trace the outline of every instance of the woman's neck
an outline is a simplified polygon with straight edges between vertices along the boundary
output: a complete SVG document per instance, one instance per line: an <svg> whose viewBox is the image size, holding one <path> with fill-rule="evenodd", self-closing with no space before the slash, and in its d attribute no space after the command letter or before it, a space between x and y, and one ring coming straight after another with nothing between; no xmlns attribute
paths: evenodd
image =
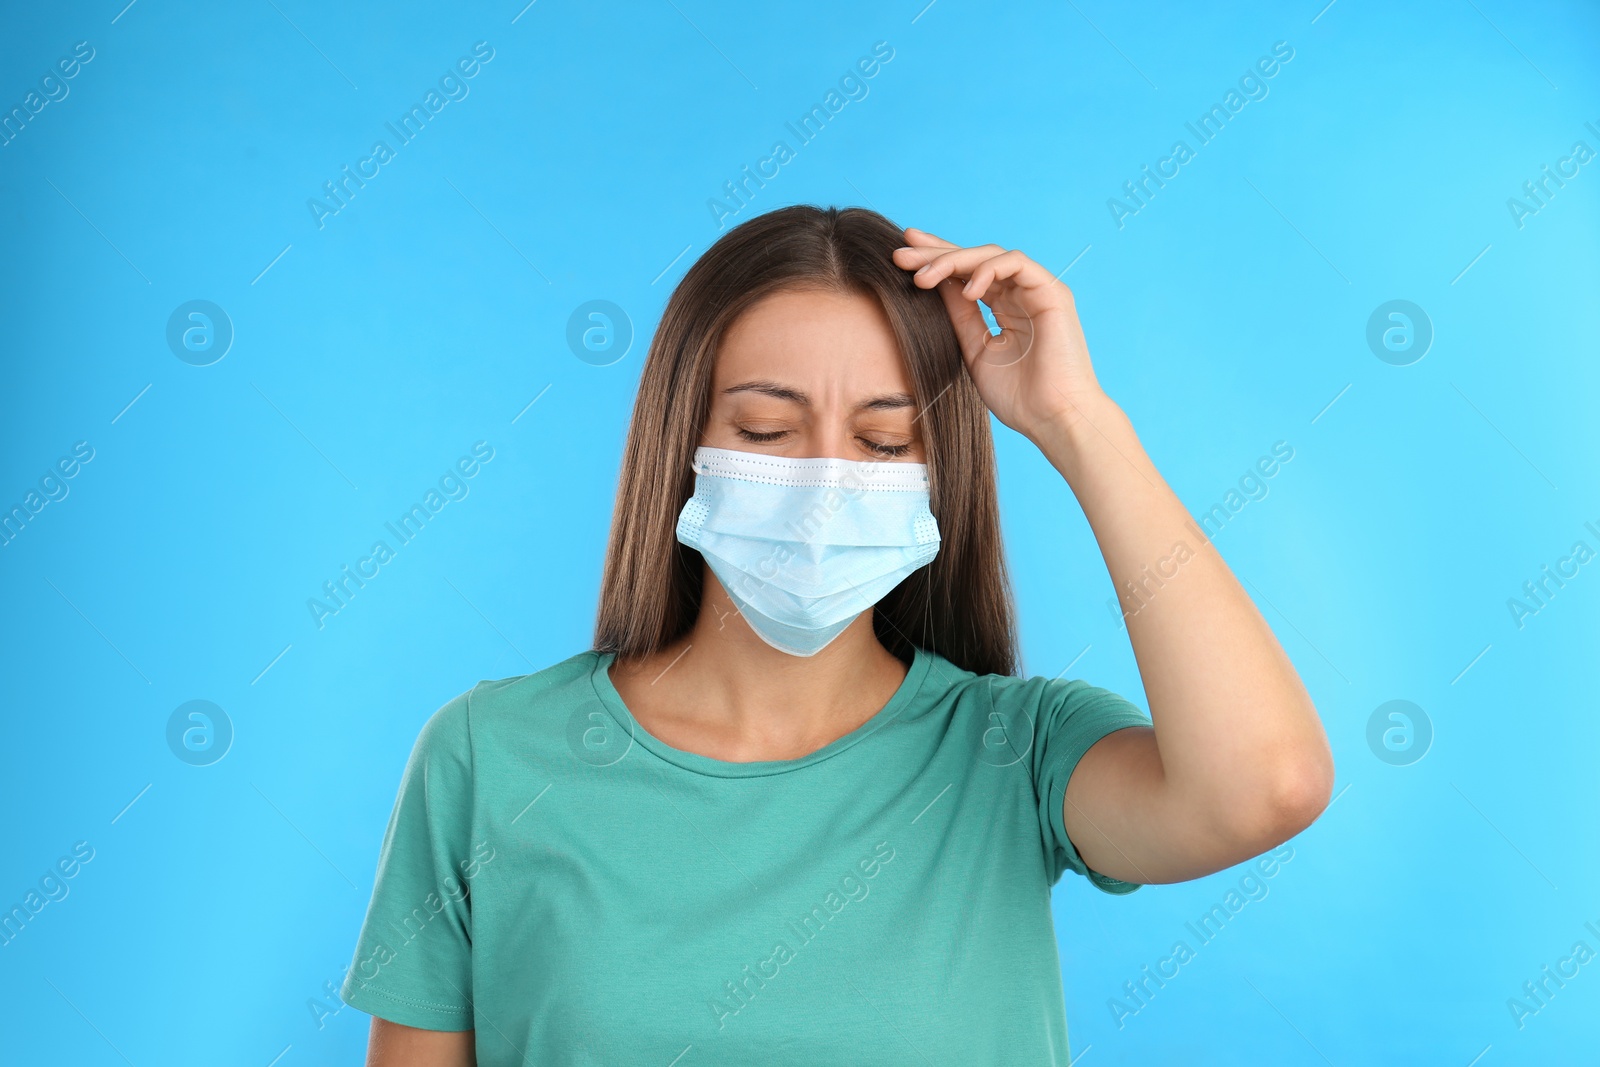
<svg viewBox="0 0 1600 1067"><path fill-rule="evenodd" d="M672 747L732 763L797 759L856 729L885 705L903 681L908 667L877 641L870 608L813 657L796 657L780 651L763 642L742 618L714 576L707 572L699 617L688 634L651 655L630 662L613 662L610 678L632 715L648 733Z"/></svg>

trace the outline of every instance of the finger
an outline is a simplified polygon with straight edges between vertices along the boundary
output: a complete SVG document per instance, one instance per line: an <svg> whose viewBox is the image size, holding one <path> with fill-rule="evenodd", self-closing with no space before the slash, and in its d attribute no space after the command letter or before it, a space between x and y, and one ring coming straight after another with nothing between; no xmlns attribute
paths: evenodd
<svg viewBox="0 0 1600 1067"><path fill-rule="evenodd" d="M914 269L923 266L939 253L961 247L932 234L915 228L908 228L903 231L903 236L907 243L895 252L894 260L898 265Z"/></svg>
<svg viewBox="0 0 1600 1067"><path fill-rule="evenodd" d="M997 245L990 244L968 248L953 248L938 252L916 269L915 280L922 288L930 288L949 277L960 277L964 281L978 264L1005 251ZM905 261L900 265L907 266L915 263L913 256L926 256L935 249L916 249L902 257Z"/></svg>
<svg viewBox="0 0 1600 1067"><path fill-rule="evenodd" d="M904 231L908 244L931 247L940 246L947 248L955 248L960 246L930 232L912 227Z"/></svg>
<svg viewBox="0 0 1600 1067"><path fill-rule="evenodd" d="M995 282L1010 281L1026 290L1051 284L1056 281L1047 271L1020 251L1012 250L984 260L973 268L961 293L971 300L984 299Z"/></svg>
<svg viewBox="0 0 1600 1067"><path fill-rule="evenodd" d="M1019 251L1012 250L980 260L969 269L952 268L941 263L948 258L959 261L964 257L954 254L946 254L929 269L926 275L915 276L918 282L928 275L966 279L961 293L966 299L981 300L994 307L997 301L1016 304L1026 308L1027 313L1035 313L1047 307L1072 304L1071 291L1043 267Z"/></svg>
<svg viewBox="0 0 1600 1067"><path fill-rule="evenodd" d="M908 244L896 250L893 256L894 262L900 266L913 269L919 268L929 263L939 255L962 247L922 231L910 227L904 232Z"/></svg>
<svg viewBox="0 0 1600 1067"><path fill-rule="evenodd" d="M908 245L896 249L892 255L892 261L901 268L914 271L929 264L946 249L942 246L935 247L925 246L912 246Z"/></svg>

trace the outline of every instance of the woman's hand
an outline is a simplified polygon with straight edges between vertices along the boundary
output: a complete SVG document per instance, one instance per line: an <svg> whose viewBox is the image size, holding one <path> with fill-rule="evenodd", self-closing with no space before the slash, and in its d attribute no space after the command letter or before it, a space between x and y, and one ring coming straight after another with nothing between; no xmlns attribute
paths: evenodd
<svg viewBox="0 0 1600 1067"><path fill-rule="evenodd" d="M1040 433L1051 426L1071 422L1105 399L1093 372L1071 290L1023 253L990 244L963 248L924 231L909 228L904 232L908 244L893 253L896 265L911 271L919 288L938 287L958 337L967 367L986 405L1006 426L1037 441ZM1002 332L992 336L977 306L980 299L989 306Z"/></svg>

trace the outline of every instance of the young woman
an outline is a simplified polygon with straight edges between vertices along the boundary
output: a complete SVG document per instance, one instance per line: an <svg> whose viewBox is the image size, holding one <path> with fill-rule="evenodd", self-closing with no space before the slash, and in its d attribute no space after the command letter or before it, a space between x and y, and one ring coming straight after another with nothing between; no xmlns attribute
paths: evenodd
<svg viewBox="0 0 1600 1067"><path fill-rule="evenodd" d="M1098 387L1069 290L1020 251L959 246L865 210L795 206L750 219L715 242L671 295L646 358L624 456L593 648L531 675L480 684L440 708L423 728L405 772L343 999L373 1016L371 1067L620 1064L1065 1064L1070 1062L1050 891L1069 868L1108 893L1197 878L1266 851L1307 827L1329 802L1333 764L1314 706L1266 623L1149 460L1127 418ZM1040 448L1082 504L1123 603L1151 714L1085 681L1021 677L999 530L989 413ZM976 303L981 298L1003 328L992 336Z"/></svg>

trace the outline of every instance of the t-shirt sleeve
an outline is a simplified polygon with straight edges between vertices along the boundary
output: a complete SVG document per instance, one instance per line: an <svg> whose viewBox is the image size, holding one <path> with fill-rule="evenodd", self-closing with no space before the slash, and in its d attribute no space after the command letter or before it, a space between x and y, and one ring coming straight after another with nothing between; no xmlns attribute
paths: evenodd
<svg viewBox="0 0 1600 1067"><path fill-rule="evenodd" d="M382 844L372 893L352 963L339 992L344 1002L372 1015L417 1028L447 1031L474 1030L471 976L471 910L468 885L478 863L470 839L472 820L472 767L467 694L461 694L436 711L423 726L408 759Z"/></svg>
<svg viewBox="0 0 1600 1067"><path fill-rule="evenodd" d="M1036 728L1036 734L1030 754L1039 807L1039 819L1047 860L1049 881L1053 887L1068 869L1088 878L1095 887L1110 894L1126 894L1138 888L1138 883L1126 882L1097 872L1087 867L1067 833L1063 817L1064 796L1068 780L1084 753L1105 735L1123 728L1152 725L1150 717L1123 696L1080 680L1054 681L1037 680Z"/></svg>

